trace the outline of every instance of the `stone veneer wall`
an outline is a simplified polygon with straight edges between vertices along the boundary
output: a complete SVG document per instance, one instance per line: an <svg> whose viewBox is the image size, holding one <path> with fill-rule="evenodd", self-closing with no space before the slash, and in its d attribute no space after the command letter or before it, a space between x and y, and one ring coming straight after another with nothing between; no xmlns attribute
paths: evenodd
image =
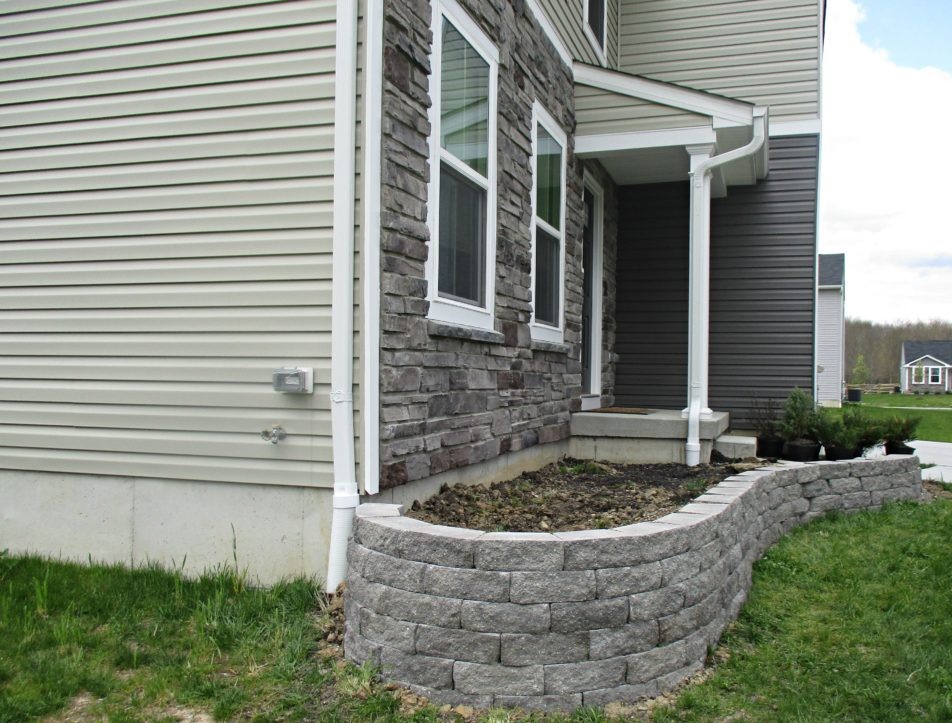
<svg viewBox="0 0 952 723"><path fill-rule="evenodd" d="M496 533L437 526L402 516L396 505L365 505L358 509L345 596L345 651L348 659L380 665L384 676L436 701L484 707L491 705L559 709L637 699L667 690L702 667L706 652L743 605L750 587L752 564L787 531L830 510L857 510L921 496L921 477L916 457L889 457L881 459L777 465L729 477L677 512L655 521L606 530L557 533Z"/></svg>
<svg viewBox="0 0 952 723"><path fill-rule="evenodd" d="M381 408L380 489L385 489L569 436L569 414L580 407L581 376L580 351L582 267L582 163L573 155L574 100L572 76L523 2L459 0L499 50L498 103L498 185L497 189L495 331L480 332L429 321L425 267L430 239L426 222L429 178L436 168L429 158L429 96L432 6L427 1L386 0L384 8L384 50L381 224ZM568 134L566 208L565 345L532 344L529 332L530 309L531 137L532 104L537 98ZM606 186L604 319L614 319L614 260L616 213L614 186L596 163L591 168ZM603 400L612 403L614 325L609 321L603 333Z"/></svg>

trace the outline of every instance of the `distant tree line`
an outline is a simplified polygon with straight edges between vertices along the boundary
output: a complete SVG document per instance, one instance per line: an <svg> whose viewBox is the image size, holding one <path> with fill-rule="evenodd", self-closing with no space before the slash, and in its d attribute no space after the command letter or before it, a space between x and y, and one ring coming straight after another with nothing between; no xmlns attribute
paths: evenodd
<svg viewBox="0 0 952 723"><path fill-rule="evenodd" d="M846 381L851 384L876 383L899 383L899 368L901 356L901 343L905 341L952 340L952 322L937 319L926 322L877 323L849 317L846 322L845 340L846 352Z"/></svg>

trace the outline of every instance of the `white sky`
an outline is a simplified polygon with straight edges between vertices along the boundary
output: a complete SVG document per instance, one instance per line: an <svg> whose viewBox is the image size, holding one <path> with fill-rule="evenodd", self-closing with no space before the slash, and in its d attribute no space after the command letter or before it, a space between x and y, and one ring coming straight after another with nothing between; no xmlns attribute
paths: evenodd
<svg viewBox="0 0 952 723"><path fill-rule="evenodd" d="M824 53L819 252L846 254L846 304L848 316L882 322L941 319L952 321L952 137L952 69L900 67L889 58L888 47L873 48L862 41L859 28L864 12L860 4L851 0L829 0Z"/></svg>

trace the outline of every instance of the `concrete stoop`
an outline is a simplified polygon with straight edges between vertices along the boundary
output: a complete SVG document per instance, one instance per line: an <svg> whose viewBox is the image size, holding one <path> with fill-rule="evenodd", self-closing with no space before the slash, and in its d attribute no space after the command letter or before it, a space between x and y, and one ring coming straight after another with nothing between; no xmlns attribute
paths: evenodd
<svg viewBox="0 0 952 723"><path fill-rule="evenodd" d="M573 413L571 420L570 456L619 463L650 463L685 462L685 444L687 437L687 421L678 410L649 410L643 414L634 414L592 411ZM701 458L703 462L709 461L712 450L729 425L729 414L725 412L713 412L709 418L702 419L700 424Z"/></svg>

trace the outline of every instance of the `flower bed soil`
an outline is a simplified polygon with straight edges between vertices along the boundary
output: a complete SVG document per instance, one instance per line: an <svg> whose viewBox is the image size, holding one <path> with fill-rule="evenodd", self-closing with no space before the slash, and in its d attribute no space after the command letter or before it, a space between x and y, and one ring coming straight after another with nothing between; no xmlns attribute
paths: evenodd
<svg viewBox="0 0 952 723"><path fill-rule="evenodd" d="M691 467L680 464L615 464L577 460L567 458L536 471L526 472L514 479L495 483L489 486L471 485L444 486L438 494L423 503L415 500L407 515L430 523L488 531L545 532L608 528L657 519L674 511L730 475L760 466L763 462L716 464Z"/></svg>

